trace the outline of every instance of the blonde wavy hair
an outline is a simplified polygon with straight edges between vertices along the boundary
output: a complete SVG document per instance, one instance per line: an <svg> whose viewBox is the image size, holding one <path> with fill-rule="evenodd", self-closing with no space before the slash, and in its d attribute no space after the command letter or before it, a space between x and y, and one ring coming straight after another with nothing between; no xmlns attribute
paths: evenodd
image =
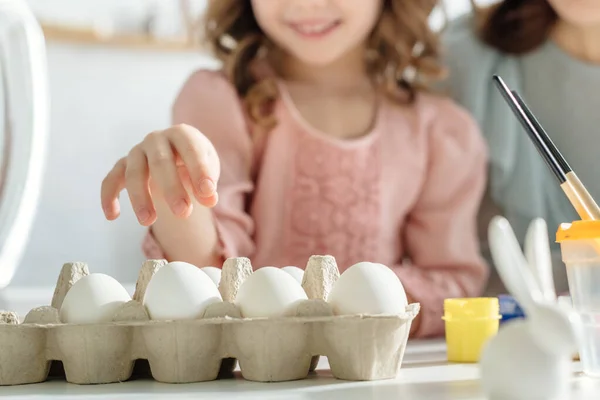
<svg viewBox="0 0 600 400"><path fill-rule="evenodd" d="M441 66L438 36L429 26L429 16L439 0L384 0L381 15L369 38L369 55L365 55L369 73L373 79L388 96L395 101L405 103L413 102L417 91L427 89L431 81L441 77L444 71ZM253 12L250 0L209 0L202 22L203 38L211 51L222 63L224 71L242 99L252 121L264 127L272 127L276 122L271 114L272 105L278 96L277 88L274 82L268 79L257 79L248 66L271 45L268 38L258 25Z"/></svg>

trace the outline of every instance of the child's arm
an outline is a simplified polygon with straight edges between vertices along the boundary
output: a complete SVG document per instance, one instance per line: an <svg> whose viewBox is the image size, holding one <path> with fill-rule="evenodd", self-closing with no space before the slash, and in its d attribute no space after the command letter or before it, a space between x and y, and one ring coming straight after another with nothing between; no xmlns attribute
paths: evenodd
<svg viewBox="0 0 600 400"><path fill-rule="evenodd" d="M219 201L212 210L194 203L195 210L189 219L176 219L165 210L166 218L159 218L150 233L148 240L160 248L166 259L187 261L199 266L211 265L220 266L225 258L235 256L250 256L254 250L254 244L252 240L253 222L249 215L244 211L246 197L253 189L250 171L252 160L252 143L239 99L232 85L218 72L203 70L192 75L184 85L175 102L173 109L173 124L187 124L199 130L211 141L219 156L221 168L217 191Z"/></svg>
<svg viewBox="0 0 600 400"><path fill-rule="evenodd" d="M244 212L246 196L254 189L250 174L252 159L252 143L239 99L233 87L219 72L203 70L195 73L185 83L174 104L173 111L173 124L188 124L204 134L212 143L220 159L220 178L218 184L218 203L212 210L194 203L194 211L188 219L175 218L166 208L152 228L145 249L152 242L154 249L161 249L164 257L171 260L184 260L199 266L213 265L220 266L225 258L233 256L250 256L255 249L251 238L253 223L249 215Z"/></svg>
<svg viewBox="0 0 600 400"><path fill-rule="evenodd" d="M120 214L118 196L123 187L127 189L132 205L142 225L151 226L143 247L146 257L190 262L198 266L221 265L224 258L234 255L249 256L254 251L251 236L253 226L251 218L245 213L245 197L253 189L250 174L252 158L252 145L238 97L234 89L219 72L199 71L187 80L176 100L173 111L174 127L151 133L112 169L102 183L102 204L107 220L116 219Z"/></svg>
<svg viewBox="0 0 600 400"><path fill-rule="evenodd" d="M476 125L468 115L452 103L443 101L429 131L429 168L424 187L418 200L407 221L403 239L412 264L398 266L394 268L404 285L411 300L421 303L421 313L414 325L414 335L419 337L443 334L444 325L442 319L444 298L479 296L483 290L488 274L488 268L480 255L477 232L477 214L486 183L486 173L487 149Z"/></svg>

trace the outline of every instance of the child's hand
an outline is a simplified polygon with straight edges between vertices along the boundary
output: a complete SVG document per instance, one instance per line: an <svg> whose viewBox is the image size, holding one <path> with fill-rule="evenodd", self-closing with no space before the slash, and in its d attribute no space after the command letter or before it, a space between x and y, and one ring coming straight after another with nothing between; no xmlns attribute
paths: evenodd
<svg viewBox="0 0 600 400"><path fill-rule="evenodd" d="M164 200L173 214L182 217L188 217L192 210L191 195L203 206L212 207L218 202L216 187L220 173L220 162L215 149L209 139L196 129L187 125L176 125L166 130L153 132L131 150L127 156L119 160L102 182L101 196L102 206L107 219L114 220L120 215L119 194L123 189L127 189L132 206L140 223L147 227L156 221L156 201L158 195Z"/></svg>

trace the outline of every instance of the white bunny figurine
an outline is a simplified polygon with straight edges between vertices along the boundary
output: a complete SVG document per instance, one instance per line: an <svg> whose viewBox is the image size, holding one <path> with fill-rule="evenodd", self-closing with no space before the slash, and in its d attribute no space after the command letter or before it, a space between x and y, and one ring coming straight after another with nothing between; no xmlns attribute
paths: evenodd
<svg viewBox="0 0 600 400"><path fill-rule="evenodd" d="M575 314L560 308L557 304L553 284L547 232L545 221L539 219L532 222L528 230L526 241L527 261L523 254L509 222L501 217L495 217L491 222L489 229L489 237L492 256L499 274L507 289L523 307L527 318L522 320L514 320L506 323L494 338L489 341L484 348L480 360L482 387L491 400L567 400L569 396L572 356L576 350L579 332Z"/></svg>

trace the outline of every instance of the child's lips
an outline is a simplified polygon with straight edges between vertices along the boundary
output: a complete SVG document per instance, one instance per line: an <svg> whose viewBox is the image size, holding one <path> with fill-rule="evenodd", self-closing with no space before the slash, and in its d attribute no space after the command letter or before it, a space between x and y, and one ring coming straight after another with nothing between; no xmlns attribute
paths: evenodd
<svg viewBox="0 0 600 400"><path fill-rule="evenodd" d="M329 21L310 21L294 22L288 23L288 26L298 34L303 37L310 38L321 38L329 34L335 30L342 22L338 20L331 20Z"/></svg>

